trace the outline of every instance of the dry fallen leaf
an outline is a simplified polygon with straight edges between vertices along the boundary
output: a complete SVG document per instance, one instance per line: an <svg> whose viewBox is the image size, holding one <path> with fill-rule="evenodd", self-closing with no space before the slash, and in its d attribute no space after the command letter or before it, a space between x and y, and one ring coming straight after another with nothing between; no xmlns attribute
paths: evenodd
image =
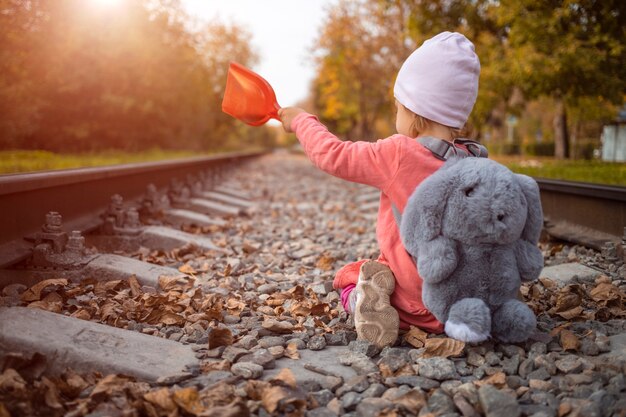
<svg viewBox="0 0 626 417"><path fill-rule="evenodd" d="M624 293L617 287L611 283L604 282L599 284L589 292L590 297L602 306L607 306L610 302L615 301L622 300L624 297Z"/></svg>
<svg viewBox="0 0 626 417"><path fill-rule="evenodd" d="M164 411L171 412L176 410L177 406L172 399L168 388L162 388L147 393L142 396L148 402L157 406Z"/></svg>
<svg viewBox="0 0 626 417"><path fill-rule="evenodd" d="M197 272L192 266L188 264L185 264L181 266L177 269L182 273L191 275L193 274L197 274Z"/></svg>
<svg viewBox="0 0 626 417"><path fill-rule="evenodd" d="M436 357L442 357L446 358L451 356L453 357L462 355L465 346L465 342L450 338L431 338L425 340L425 353L421 356L425 358Z"/></svg>
<svg viewBox="0 0 626 417"><path fill-rule="evenodd" d="M209 349L213 349L222 346L228 346L233 344L234 340L231 330L227 328L212 328L208 336L208 345Z"/></svg>
<svg viewBox="0 0 626 417"><path fill-rule="evenodd" d="M427 400L424 392L418 389L419 390L412 390L394 400L394 404L396 404L403 408L409 413L417 415L420 410L426 405Z"/></svg>
<svg viewBox="0 0 626 417"><path fill-rule="evenodd" d="M506 384L506 374L503 372L497 372L492 375L482 380L474 381L474 384L478 387L489 384L494 386L498 388L503 388Z"/></svg>
<svg viewBox="0 0 626 417"><path fill-rule="evenodd" d="M68 283L68 279L47 279L36 284L31 287L22 293L21 300L27 302L40 300L42 290L49 286L54 285L66 286Z"/></svg>
<svg viewBox="0 0 626 417"><path fill-rule="evenodd" d="M262 327L273 332L278 333L292 333L294 329L294 325L289 322L285 321L280 321L273 319L267 319L262 322Z"/></svg>
<svg viewBox="0 0 626 417"><path fill-rule="evenodd" d="M285 356L292 359L300 359L300 355L298 351L297 344L294 342L290 342L292 343L288 343L286 349L285 347L284 356Z"/></svg>
<svg viewBox="0 0 626 417"><path fill-rule="evenodd" d="M185 275L174 276L160 275L158 281L159 287L164 291L169 291L177 287L183 290L190 289L193 285L193 279Z"/></svg>
<svg viewBox="0 0 626 417"><path fill-rule="evenodd" d="M196 387L188 387L181 389L177 390L172 393L172 398L175 403L185 411L189 413L197 416L203 411L203 407L199 399L198 391Z"/></svg>
<svg viewBox="0 0 626 417"><path fill-rule="evenodd" d="M288 368L283 368L279 373L270 380L270 382L275 383L293 388L296 388L296 380L294 375L292 371Z"/></svg>
<svg viewBox="0 0 626 417"><path fill-rule="evenodd" d="M566 329L562 329L559 334L560 334L560 344L564 350L578 350L580 346L580 342L577 336L571 331Z"/></svg>
<svg viewBox="0 0 626 417"><path fill-rule="evenodd" d="M426 341L428 334L424 331L414 326L410 326L410 330L404 335L404 340L415 348L419 348L423 347Z"/></svg>
<svg viewBox="0 0 626 417"><path fill-rule="evenodd" d="M335 261L333 257L328 254L323 254L318 260L315 267L323 271L329 271L333 269L333 265Z"/></svg>

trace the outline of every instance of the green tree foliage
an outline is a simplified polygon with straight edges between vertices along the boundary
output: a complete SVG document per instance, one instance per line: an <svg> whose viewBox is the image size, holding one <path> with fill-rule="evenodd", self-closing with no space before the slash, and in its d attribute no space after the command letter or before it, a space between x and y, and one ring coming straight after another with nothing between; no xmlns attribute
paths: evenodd
<svg viewBox="0 0 626 417"><path fill-rule="evenodd" d="M220 149L235 141L235 120L221 112L221 100L229 61L234 60L250 66L256 58L248 43L250 34L235 25L226 25L215 22L192 34L177 0L162 0L124 1L110 7L96 7L98 2L82 0L0 0L0 148L44 149L58 151L80 151L112 148L134 150L156 147L175 149Z"/></svg>
<svg viewBox="0 0 626 417"><path fill-rule="evenodd" d="M398 16L404 9L378 8L377 3L342 1L330 10L327 22L321 33L316 46L317 54L317 74L314 84L314 102L320 113L321 119L336 132L350 139L374 139L379 132L377 126L383 120L392 121L393 102L392 89L395 75L403 58L413 49L405 43L403 20ZM390 127L388 123L383 123L383 129L388 131Z"/></svg>
<svg viewBox="0 0 626 417"><path fill-rule="evenodd" d="M442 31L455 31L463 33L473 41L481 62L481 73L478 98L469 122L474 137L487 128L501 137L505 136L504 122L507 114L523 115L529 101L550 98L554 132L549 135L556 143L557 157L566 157L569 149L568 125L582 134L586 129L581 124L590 123L598 127L624 98L626 93L626 2L615 0L546 0L380 0L372 2L358 0L341 2L332 9L316 50L319 63L316 88L316 103L328 124L351 137L364 106L358 106L359 98L366 97L361 90L369 87L368 93L388 99L396 72L408 54L425 40ZM372 58L380 51L384 51L385 65ZM380 118L392 117L388 112L369 112ZM599 118L590 120L591 113ZM379 87L386 82L387 89Z"/></svg>

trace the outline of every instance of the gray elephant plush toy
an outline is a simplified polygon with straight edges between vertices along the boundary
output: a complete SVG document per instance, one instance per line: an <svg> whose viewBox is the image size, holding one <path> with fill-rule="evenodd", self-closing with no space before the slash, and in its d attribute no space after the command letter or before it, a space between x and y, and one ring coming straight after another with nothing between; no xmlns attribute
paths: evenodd
<svg viewBox="0 0 626 417"><path fill-rule="evenodd" d="M486 158L469 157L461 159L450 159L436 172L421 183L412 194L403 213L400 226L401 238L407 250L416 260L418 271L423 280L423 303L445 327L447 335L458 340L477 343L492 337L507 343L521 342L527 340L536 327L536 319L531 309L517 297L521 282L537 279L543 266L543 256L537 245L543 223L543 218L537 183L530 177L514 173L504 166Z"/></svg>

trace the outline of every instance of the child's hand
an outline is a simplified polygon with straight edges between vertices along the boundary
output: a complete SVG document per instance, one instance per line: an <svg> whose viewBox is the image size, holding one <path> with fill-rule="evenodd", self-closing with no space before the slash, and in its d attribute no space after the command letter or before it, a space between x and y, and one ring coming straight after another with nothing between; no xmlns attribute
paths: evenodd
<svg viewBox="0 0 626 417"><path fill-rule="evenodd" d="M301 113L305 112L303 109L295 107L287 107L279 109L278 113L280 118L283 125L284 130L287 132L292 132L291 123L296 116Z"/></svg>

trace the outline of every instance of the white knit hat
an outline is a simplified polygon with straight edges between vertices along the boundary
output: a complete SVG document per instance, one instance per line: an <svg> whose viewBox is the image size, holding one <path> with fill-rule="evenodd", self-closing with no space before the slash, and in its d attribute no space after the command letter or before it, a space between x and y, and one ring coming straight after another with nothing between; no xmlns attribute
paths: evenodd
<svg viewBox="0 0 626 417"><path fill-rule="evenodd" d="M394 94L396 99L408 109L421 116L449 127L460 128L465 124L473 107L477 97L480 68L479 60L474 51L474 46L464 35L454 32L443 32L426 41L407 58L400 69L394 87Z"/></svg>

